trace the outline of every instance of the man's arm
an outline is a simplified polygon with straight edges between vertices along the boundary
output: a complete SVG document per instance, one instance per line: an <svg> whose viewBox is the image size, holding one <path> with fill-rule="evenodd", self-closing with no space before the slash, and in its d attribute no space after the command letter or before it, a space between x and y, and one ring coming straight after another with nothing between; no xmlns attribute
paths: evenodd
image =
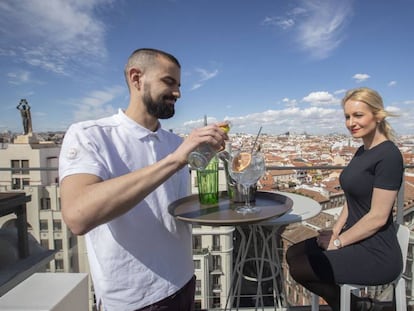
<svg viewBox="0 0 414 311"><path fill-rule="evenodd" d="M193 131L175 151L160 161L151 165L116 178L103 181L99 177L89 174L76 174L67 176L61 181L60 189L63 219L74 234L84 234L99 225L107 222L123 214L132 208L176 172L187 164L187 158L189 153L193 150L201 143L210 143L214 148L219 149L224 146L224 139L227 139L227 135L216 125L211 125L204 128Z"/></svg>
<svg viewBox="0 0 414 311"><path fill-rule="evenodd" d="M64 178L60 187L62 210L64 220L74 234L84 234L95 227L119 216L125 213L141 201L151 192L184 165L176 160L172 154L162 160L152 165L113 179L102 181L99 177L88 174L78 174L70 175Z"/></svg>

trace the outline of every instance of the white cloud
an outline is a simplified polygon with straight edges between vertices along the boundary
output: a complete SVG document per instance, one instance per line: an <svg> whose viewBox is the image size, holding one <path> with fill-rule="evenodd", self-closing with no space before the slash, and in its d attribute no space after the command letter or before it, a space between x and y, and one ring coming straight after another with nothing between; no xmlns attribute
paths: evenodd
<svg viewBox="0 0 414 311"><path fill-rule="evenodd" d="M256 134L261 125L263 128L262 133L282 133L289 131L298 133L305 132L315 134L319 134L337 132L347 132L343 120L343 113L341 108L336 109L317 107L297 108L299 107L289 107L279 110L271 110L239 116L228 117L224 118L228 120L232 123L231 132L233 134L241 132L245 133ZM185 122L182 126L175 128L175 132L187 133L194 128L202 126L202 119ZM208 120L209 123L217 122L216 118L213 117Z"/></svg>
<svg viewBox="0 0 414 311"><path fill-rule="evenodd" d="M324 91L318 91L316 92L312 92L308 95L303 98L302 101L303 102L311 104L312 106L329 105L336 105L341 101L328 92Z"/></svg>
<svg viewBox="0 0 414 311"><path fill-rule="evenodd" d="M347 0L343 1L304 1L302 2L307 13L303 15L303 19L298 25L298 35L297 40L301 46L305 51L310 52L313 57L317 59L325 59L341 44L344 39L344 31L352 13L351 0Z"/></svg>
<svg viewBox="0 0 414 311"><path fill-rule="evenodd" d="M99 118L111 115L117 112L117 108L109 104L116 98L121 97L126 91L125 86L114 86L101 90L97 90L93 91L89 94L83 98L73 101L76 108L74 112L74 121L80 121Z"/></svg>
<svg viewBox="0 0 414 311"><path fill-rule="evenodd" d="M399 107L395 106L388 106L384 108L386 109L384 110L388 110L386 111L396 114L398 114L402 111L401 110Z"/></svg>
<svg viewBox="0 0 414 311"><path fill-rule="evenodd" d="M195 70L200 76L200 81L205 81L209 80L213 78L218 75L218 71L217 69L210 72L208 70L200 68L196 68Z"/></svg>
<svg viewBox="0 0 414 311"><path fill-rule="evenodd" d="M225 119L230 121L232 125L230 134L243 133L254 135L261 126L263 127L262 133L270 133L274 134L283 133L289 131L293 133L307 133L317 135L323 135L329 133L340 133L347 134L343 112L340 104L340 100L328 92L324 91L316 91L310 93L300 101L289 98L284 98L280 101L285 105L283 109L274 109L237 116L234 115L234 110L231 117L226 116ZM387 118L397 133L406 133L414 127L414 100L408 100L403 102L407 108L399 108L397 103L386 107L386 110L399 116ZM170 127L177 133L187 133L192 129L202 126L203 122L202 117L198 120L190 121ZM208 123L217 122L217 116L210 116ZM296 102L301 102L301 107L291 104ZM334 93L342 93L346 90L338 90ZM220 116L218 120L224 120ZM332 104L335 106L327 106Z"/></svg>
<svg viewBox="0 0 414 311"><path fill-rule="evenodd" d="M296 99L283 98L282 101L285 105L287 107L293 108L297 106L297 104L298 104Z"/></svg>
<svg viewBox="0 0 414 311"><path fill-rule="evenodd" d="M255 133L260 126L263 126L263 132L282 133L288 131L299 133L305 131L311 133L322 133L327 131L331 132L336 131L343 131L345 127L338 128L338 124L343 124L343 115L341 109L329 109L318 107L296 108L288 108L280 110L269 110L264 112L251 114L246 116L229 119L232 123L232 131L235 132L243 125L243 129L251 133Z"/></svg>
<svg viewBox="0 0 414 311"><path fill-rule="evenodd" d="M334 94L336 95L343 94L344 94L348 91L345 89L341 89L334 91Z"/></svg>
<svg viewBox="0 0 414 311"><path fill-rule="evenodd" d="M358 73L356 74L352 77L357 83L360 83L365 81L370 78L370 75L366 74Z"/></svg>
<svg viewBox="0 0 414 311"><path fill-rule="evenodd" d="M204 121L205 123L204 116L203 118L199 118L201 119L187 121L183 123L183 127L186 128L186 131L204 126ZM217 118L213 117L207 117L207 124L211 124L216 123L223 120L217 120Z"/></svg>
<svg viewBox="0 0 414 311"><path fill-rule="evenodd" d="M218 75L219 71L216 69L212 71L209 71L205 69L201 68L196 68L195 71L197 74L198 75L197 82L195 82L192 86L190 90L195 90L203 86L205 82L211 79L212 79Z"/></svg>
<svg viewBox="0 0 414 311"><path fill-rule="evenodd" d="M275 17L271 17L267 16L262 22L262 25L267 26L276 26L281 28L285 30L291 28L295 25L295 23L294 19L290 18Z"/></svg>
<svg viewBox="0 0 414 311"><path fill-rule="evenodd" d="M388 83L389 88L390 87L395 86L397 83L397 81L393 81L395 80L391 81Z"/></svg>
<svg viewBox="0 0 414 311"><path fill-rule="evenodd" d="M96 15L97 8L106 6L115 0L87 0L83 1L73 0L56 0L52 1L34 0L4 0L0 6L0 32L10 48L2 52L11 55L21 56L26 63L44 70L62 74L69 70L69 62L73 67L73 62L93 62L106 56L106 49L104 41L106 28Z"/></svg>
<svg viewBox="0 0 414 311"><path fill-rule="evenodd" d="M346 27L349 22L352 15L352 0L336 1L330 1L316 0L314 1L300 0L301 5L286 13L285 16L267 17L263 20L262 25L269 25L278 27L284 30L294 31L294 37L299 47L311 55L312 58L319 59L324 59L330 56L333 51L341 44L345 37L344 32Z"/></svg>
<svg viewBox="0 0 414 311"><path fill-rule="evenodd" d="M195 83L195 85L194 83L190 89L191 90L195 90L201 87L203 85L200 83Z"/></svg>
<svg viewBox="0 0 414 311"><path fill-rule="evenodd" d="M7 76L9 80L8 82L11 84L18 85L29 82L30 80L31 73L29 71L25 71L21 70L23 71L11 72L7 73Z"/></svg>

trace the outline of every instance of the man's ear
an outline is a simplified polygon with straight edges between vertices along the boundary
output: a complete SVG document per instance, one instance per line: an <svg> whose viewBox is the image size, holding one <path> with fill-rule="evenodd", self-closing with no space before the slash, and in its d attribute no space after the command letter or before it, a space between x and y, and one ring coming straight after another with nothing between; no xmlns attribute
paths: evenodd
<svg viewBox="0 0 414 311"><path fill-rule="evenodd" d="M141 86L141 81L142 73L139 69L135 68L131 68L129 72L129 75L131 86L137 88L135 89L140 90Z"/></svg>

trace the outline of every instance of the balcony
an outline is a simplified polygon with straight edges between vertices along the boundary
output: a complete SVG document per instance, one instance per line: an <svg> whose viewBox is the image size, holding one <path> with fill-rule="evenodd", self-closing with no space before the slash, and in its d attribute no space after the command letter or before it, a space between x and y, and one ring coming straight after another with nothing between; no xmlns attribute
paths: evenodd
<svg viewBox="0 0 414 311"><path fill-rule="evenodd" d="M44 264L50 261L55 251L43 249L36 241L29 236L28 232L26 212L26 203L30 201L31 197L24 194L25 193L0 193L0 216L5 216L11 214L15 214L16 218L16 228L0 228L0 247L2 255L0 257L0 296L5 293L32 274Z"/></svg>
<svg viewBox="0 0 414 311"><path fill-rule="evenodd" d="M75 306L80 300L84 300L76 310L94 310L93 303L93 298L87 296L91 286L90 281L85 277L85 273L72 273L78 271L66 271L67 269L60 268L55 271L62 271L58 273L37 273L45 269L45 265L52 259L58 258L63 260L62 253L55 254L55 251L51 250L48 256L36 262L33 262L29 270L22 273L20 277L14 279L0 295L0 309L3 310L14 307L22 309L22 293L27 293L36 289L43 288L48 294L47 299L40 294L27 296L33 307L37 304L42 304L44 300L54 300L63 305ZM288 306L280 307L267 306L262 310L310 310L309 293L303 292L298 299L293 299L286 293L285 301ZM210 282L211 296L206 297L210 302L209 307L205 309L198 308L200 310L224 310L222 301L226 295L225 290L220 283ZM412 278L414 267L413 259L414 253L414 239L410 243L410 250L407 267L405 274L407 282L407 295L409 310L414 310L414 299L412 295L414 288ZM404 186L400 192L397 204L399 211L404 211L404 213L397 213L396 218L410 225L414 223L412 212L413 199L408 203L403 201L404 195ZM194 255L208 256L223 251L223 245L217 245L213 244L209 249L205 247L194 249ZM389 297L388 288L367 288L368 292ZM270 167L269 165L268 170L283 170L290 169L300 170L311 169L308 167L299 168L297 167ZM64 234L66 228L49 222L49 229L55 227L60 234ZM312 167L312 169L327 170L341 169L344 167L323 166L325 167ZM213 269L210 273L217 276L222 272L222 265L219 266L215 265L221 269ZM42 237L41 233L49 232L47 227L41 227L39 230L39 238ZM281 259L284 255L284 247L277 248ZM384 306L391 306L388 298L384 298ZM240 310L254 310L255 308L251 307L241 307ZM331 310L326 306L322 305L320 310ZM413 169L414 166L406 166L407 169ZM201 296L203 292L201 289L198 292ZM52 284L62 284L60 285L50 286ZM41 168L33 170L43 170ZM283 264L281 268L286 268ZM286 285L285 280L282 284ZM62 308L58 310L66 310Z"/></svg>

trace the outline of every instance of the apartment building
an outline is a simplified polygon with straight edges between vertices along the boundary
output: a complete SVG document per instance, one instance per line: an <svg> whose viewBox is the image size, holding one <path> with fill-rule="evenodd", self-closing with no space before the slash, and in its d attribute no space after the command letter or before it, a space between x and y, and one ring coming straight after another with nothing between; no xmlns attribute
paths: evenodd
<svg viewBox="0 0 414 311"><path fill-rule="evenodd" d="M12 143L3 143L0 147L0 167L5 170L0 171L0 192L24 192L31 197L31 201L27 203L26 207L28 227L28 232L46 249L53 249L57 251L53 260L49 262L45 268L46 272L89 272L86 257L86 252L83 238L73 235L62 220L60 208L60 200L57 169L60 146L53 143L40 141L34 134L17 136ZM0 218L0 229L14 220L14 215L9 215ZM90 305L92 309L94 295L90 294Z"/></svg>

